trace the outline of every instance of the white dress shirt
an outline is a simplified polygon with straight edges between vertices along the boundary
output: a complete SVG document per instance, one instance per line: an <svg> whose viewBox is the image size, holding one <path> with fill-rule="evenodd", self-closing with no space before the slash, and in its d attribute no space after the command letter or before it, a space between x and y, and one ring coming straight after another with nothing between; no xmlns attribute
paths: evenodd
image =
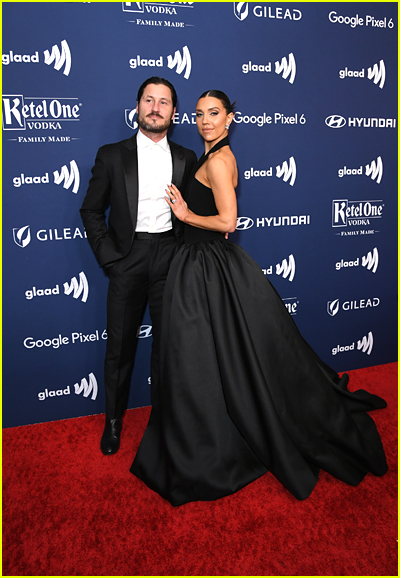
<svg viewBox="0 0 400 578"><path fill-rule="evenodd" d="M166 190L167 186L171 184L172 178L172 158L169 144L166 136L156 144L139 130L137 134L138 178L139 183L138 206L138 211L136 228L136 232L160 233L172 229L171 210L165 199L167 195Z"/></svg>

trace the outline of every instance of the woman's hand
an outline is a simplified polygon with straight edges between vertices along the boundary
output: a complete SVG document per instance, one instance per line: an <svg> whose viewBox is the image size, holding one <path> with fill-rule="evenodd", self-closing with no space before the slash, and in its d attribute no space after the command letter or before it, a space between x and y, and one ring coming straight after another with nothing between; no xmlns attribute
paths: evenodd
<svg viewBox="0 0 400 578"><path fill-rule="evenodd" d="M187 204L184 200L180 192L175 185L171 184L166 190L168 197L164 197L166 201L177 218L181 221L185 222L185 220L189 215L190 212L188 208Z"/></svg>

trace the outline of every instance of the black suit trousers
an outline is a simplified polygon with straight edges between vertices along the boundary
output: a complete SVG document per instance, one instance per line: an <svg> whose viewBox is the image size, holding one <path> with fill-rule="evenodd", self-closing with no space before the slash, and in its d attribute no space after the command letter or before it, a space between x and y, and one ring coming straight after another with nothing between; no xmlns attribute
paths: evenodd
<svg viewBox="0 0 400 578"><path fill-rule="evenodd" d="M107 298L107 344L105 362L106 418L111 419L120 419L127 407L132 373L139 331L147 301L149 304L153 338L151 360L151 398L153 402L159 379L159 347L161 328L161 316L163 292L170 264L178 249L178 244L175 236L165 238L135 239L128 255L114 263L108 270L110 279Z"/></svg>

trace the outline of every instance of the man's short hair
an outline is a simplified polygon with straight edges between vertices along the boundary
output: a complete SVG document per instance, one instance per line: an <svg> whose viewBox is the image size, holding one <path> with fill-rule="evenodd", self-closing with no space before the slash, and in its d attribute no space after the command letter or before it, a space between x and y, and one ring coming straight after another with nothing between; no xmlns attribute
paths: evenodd
<svg viewBox="0 0 400 578"><path fill-rule="evenodd" d="M138 91L137 98L137 102L139 103L143 94L145 88L150 84L161 85L165 85L170 89L172 98L173 107L175 108L177 103L177 96L176 91L173 85L167 80L157 76L155 76L150 78L143 82Z"/></svg>

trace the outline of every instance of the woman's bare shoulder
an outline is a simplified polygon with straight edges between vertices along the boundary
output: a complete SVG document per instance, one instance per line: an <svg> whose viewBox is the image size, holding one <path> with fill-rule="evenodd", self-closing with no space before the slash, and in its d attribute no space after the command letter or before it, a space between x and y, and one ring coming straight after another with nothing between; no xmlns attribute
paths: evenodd
<svg viewBox="0 0 400 578"><path fill-rule="evenodd" d="M236 160L234 155L229 147L224 147L213 153L210 154L207 164L207 168L208 168L212 171L218 170L224 167L228 169L236 169Z"/></svg>

